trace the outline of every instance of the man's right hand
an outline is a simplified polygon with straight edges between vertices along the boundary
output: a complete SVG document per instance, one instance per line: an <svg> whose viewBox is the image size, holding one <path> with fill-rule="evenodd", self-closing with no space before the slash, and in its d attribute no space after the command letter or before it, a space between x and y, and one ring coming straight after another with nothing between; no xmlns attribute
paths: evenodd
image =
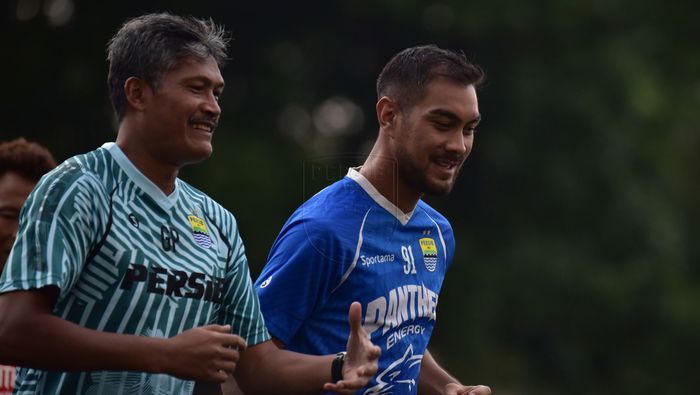
<svg viewBox="0 0 700 395"><path fill-rule="evenodd" d="M239 357L239 353L248 346L242 337L230 333L231 329L230 325L209 325L188 330L166 340L167 346L162 366L162 372L182 378L206 381L224 382L230 374L234 373Z"/></svg>

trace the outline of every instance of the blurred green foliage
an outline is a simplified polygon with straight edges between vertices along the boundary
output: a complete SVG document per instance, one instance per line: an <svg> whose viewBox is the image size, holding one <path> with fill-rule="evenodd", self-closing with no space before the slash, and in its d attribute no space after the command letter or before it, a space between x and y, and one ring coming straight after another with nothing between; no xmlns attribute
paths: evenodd
<svg viewBox="0 0 700 395"><path fill-rule="evenodd" d="M431 347L439 360L465 382L490 384L497 394L636 394L650 392L694 394L700 382L694 372L700 344L700 244L694 241L700 229L700 115L700 3L689 1L560 0L475 2L406 0L281 2L155 1L94 2L73 0L11 0L4 6L0 39L3 50L2 140L21 135L49 146L59 160L86 151L112 139L114 127L106 90L105 44L125 18L159 10L211 17L232 31L231 61L224 71L227 87L222 99L224 114L215 141L215 155L204 163L184 169L182 177L208 192L238 216L254 277L258 274L279 228L301 201L343 174L333 171L309 182L308 163L359 164L376 134L374 81L384 62L404 47L428 43L463 50L486 70L489 81L479 95L483 119L474 150L452 195L426 199L452 220L459 249L440 298L439 319Z"/></svg>

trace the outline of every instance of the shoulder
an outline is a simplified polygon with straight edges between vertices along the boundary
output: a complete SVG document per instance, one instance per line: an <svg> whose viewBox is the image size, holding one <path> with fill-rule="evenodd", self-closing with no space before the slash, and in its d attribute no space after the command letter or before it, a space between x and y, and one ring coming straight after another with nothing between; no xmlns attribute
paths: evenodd
<svg viewBox="0 0 700 395"><path fill-rule="evenodd" d="M305 222L311 222L325 229L336 229L339 224L351 224L362 220L362 218L374 203L356 182L349 178L345 177L320 191L303 203L295 212L292 217L302 220Z"/></svg>
<svg viewBox="0 0 700 395"><path fill-rule="evenodd" d="M315 247L326 246L322 249L343 246L354 248L365 216L372 206L372 202L356 183L350 179L345 178L327 187L310 198L297 208L284 225L277 240L296 243L300 240L311 244Z"/></svg>
<svg viewBox="0 0 700 395"><path fill-rule="evenodd" d="M109 158L104 157L104 152L97 152L101 150L97 150L89 153L75 156L68 159L51 171L43 176L37 185L33 194L47 198L52 197L61 197L66 198L70 196L78 196L86 198L90 197L95 198L95 194L102 195L107 193L111 171L106 171L109 166Z"/></svg>
<svg viewBox="0 0 700 395"><path fill-rule="evenodd" d="M50 223L59 218L72 222L78 214L82 218L101 216L107 212L109 206L110 192L106 185L105 172L100 170L100 166L95 166L95 158L88 153L70 158L42 177L27 199L22 212L22 216L26 222L36 220L42 223Z"/></svg>
<svg viewBox="0 0 700 395"><path fill-rule="evenodd" d="M451 225L448 219L439 212L422 200L419 200L416 209L422 211L428 218L436 223L443 231L452 229Z"/></svg>

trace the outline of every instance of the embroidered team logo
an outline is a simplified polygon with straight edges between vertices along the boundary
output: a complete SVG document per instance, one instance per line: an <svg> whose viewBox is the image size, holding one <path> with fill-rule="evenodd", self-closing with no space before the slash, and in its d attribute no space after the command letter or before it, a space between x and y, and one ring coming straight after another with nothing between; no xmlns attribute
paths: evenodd
<svg viewBox="0 0 700 395"><path fill-rule="evenodd" d="M426 268L429 272L434 272L436 268L437 262L437 248L434 239L430 238L422 238L418 240L422 251L424 263Z"/></svg>
<svg viewBox="0 0 700 395"><path fill-rule="evenodd" d="M192 228L194 238L197 244L204 248L208 248L212 245L212 241L209 234L206 224L204 220L194 215L189 215L188 219Z"/></svg>

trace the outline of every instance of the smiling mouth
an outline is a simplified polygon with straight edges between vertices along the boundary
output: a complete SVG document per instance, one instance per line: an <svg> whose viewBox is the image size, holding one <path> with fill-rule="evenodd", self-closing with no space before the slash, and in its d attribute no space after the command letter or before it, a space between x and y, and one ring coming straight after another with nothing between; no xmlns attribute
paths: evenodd
<svg viewBox="0 0 700 395"><path fill-rule="evenodd" d="M190 123L191 126L195 129L204 131L208 133L213 133L213 131L215 127L213 124L208 123L204 123L198 122L200 123Z"/></svg>
<svg viewBox="0 0 700 395"><path fill-rule="evenodd" d="M213 133L219 123L215 119L199 118L194 118L194 117L189 120L189 125L194 129L203 131L209 133Z"/></svg>
<svg viewBox="0 0 700 395"><path fill-rule="evenodd" d="M434 161L435 165L436 164L440 167L447 170L452 170L456 168L461 162L462 161L443 159L439 159Z"/></svg>

